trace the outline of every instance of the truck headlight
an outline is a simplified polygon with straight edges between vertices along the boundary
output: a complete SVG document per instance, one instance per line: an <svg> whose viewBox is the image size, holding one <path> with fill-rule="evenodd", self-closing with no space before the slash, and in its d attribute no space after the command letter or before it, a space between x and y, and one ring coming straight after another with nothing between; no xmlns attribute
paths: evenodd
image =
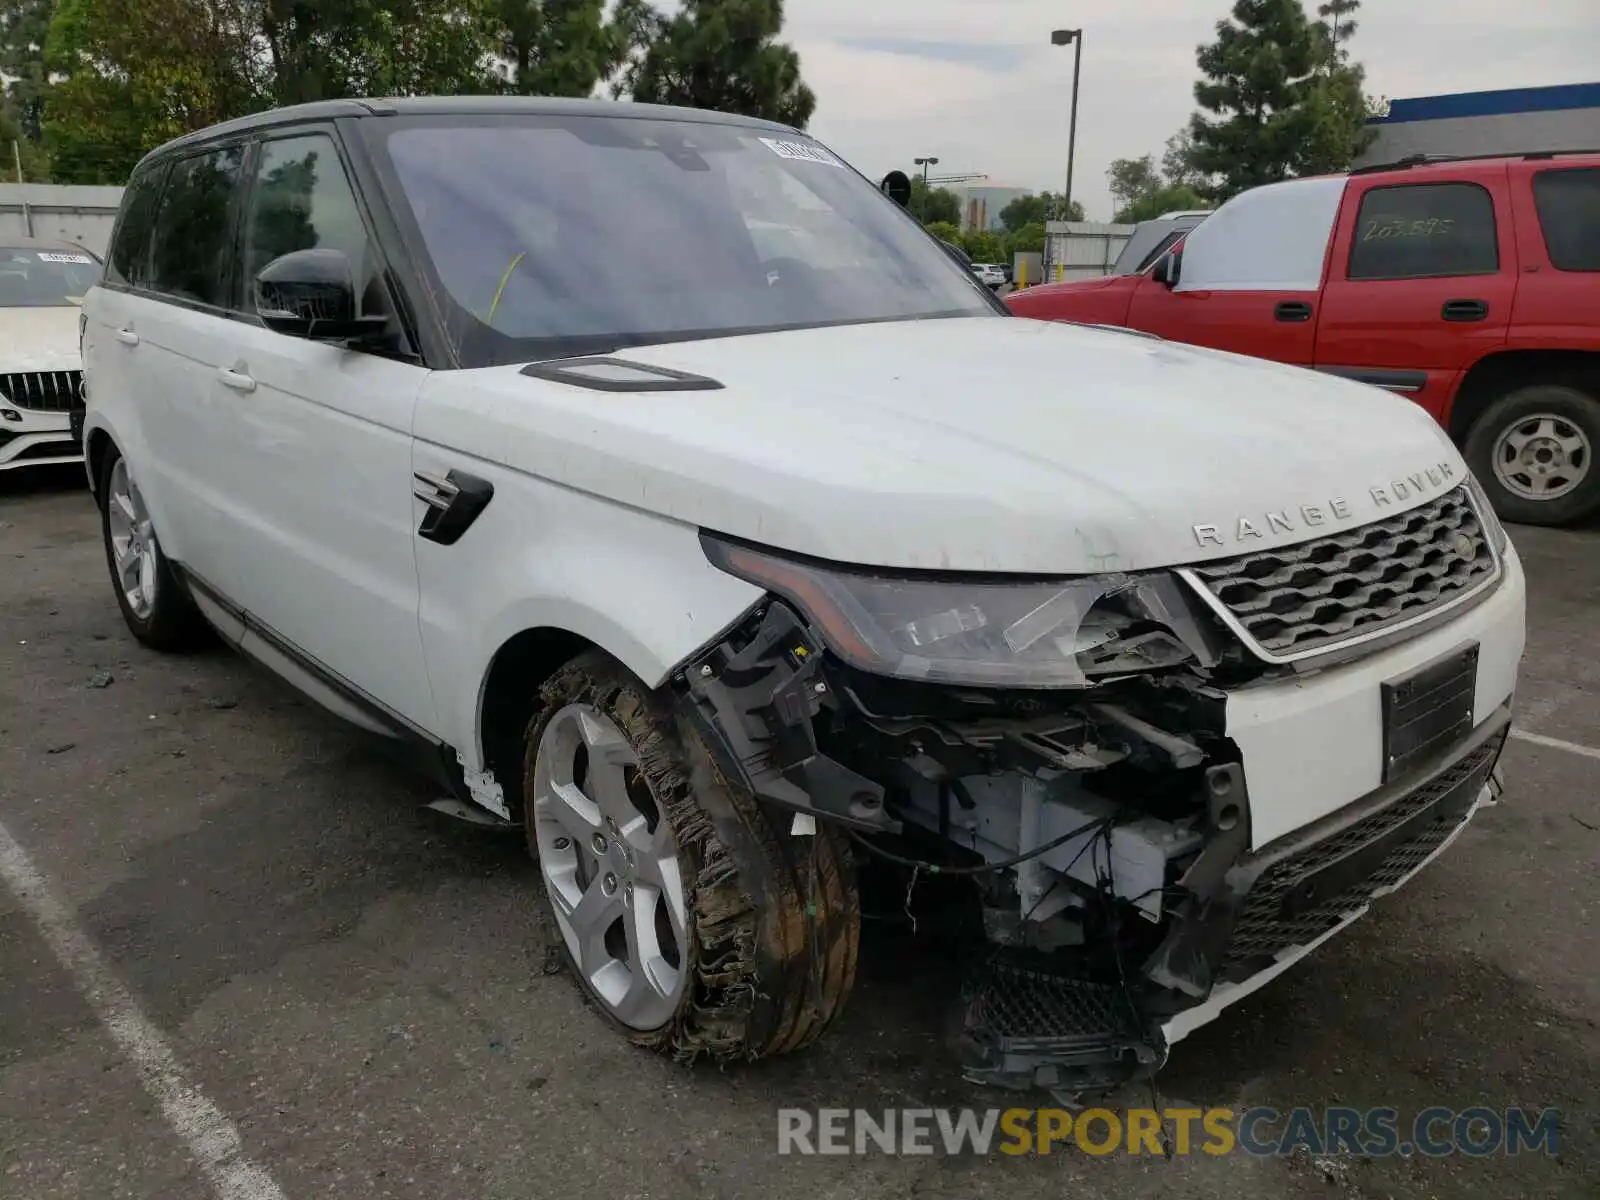
<svg viewBox="0 0 1600 1200"><path fill-rule="evenodd" d="M702 534L706 555L716 567L775 593L797 606L838 658L864 671L911 680L1003 688L1067 689L1092 687L1114 676L1194 664L1215 666L1220 647L1192 608L1187 591L1170 574L1115 574L1044 580L899 573L821 563Z"/></svg>

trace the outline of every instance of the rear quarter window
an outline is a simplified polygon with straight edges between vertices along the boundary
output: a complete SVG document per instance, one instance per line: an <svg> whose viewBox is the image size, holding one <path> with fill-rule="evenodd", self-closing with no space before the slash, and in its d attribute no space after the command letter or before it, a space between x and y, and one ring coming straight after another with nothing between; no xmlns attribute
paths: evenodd
<svg viewBox="0 0 1600 1200"><path fill-rule="evenodd" d="M134 287L143 282L148 264L152 233L167 166L163 163L138 173L131 179L125 192L120 214L106 261L105 277L107 281Z"/></svg>
<svg viewBox="0 0 1600 1200"><path fill-rule="evenodd" d="M1552 265L1563 271L1600 272L1600 169L1543 170L1534 177L1533 190L1538 217Z"/></svg>
<svg viewBox="0 0 1600 1200"><path fill-rule="evenodd" d="M1500 268L1493 200L1487 189L1475 183L1457 183L1417 184L1370 188L1362 198L1349 260L1348 279L1384 280L1495 274Z"/></svg>

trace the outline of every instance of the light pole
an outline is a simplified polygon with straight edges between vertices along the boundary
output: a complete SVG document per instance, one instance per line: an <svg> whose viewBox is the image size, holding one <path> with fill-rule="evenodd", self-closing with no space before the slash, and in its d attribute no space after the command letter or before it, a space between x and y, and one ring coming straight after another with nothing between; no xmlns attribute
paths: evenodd
<svg viewBox="0 0 1600 1200"><path fill-rule="evenodd" d="M923 196L919 218L925 225L928 208L928 180L930 167L938 164L940 160L936 157L919 157L914 159L914 164L922 168L922 180L924 184Z"/></svg>
<svg viewBox="0 0 1600 1200"><path fill-rule="evenodd" d="M1062 219L1070 219L1072 195L1076 126L1081 59L1084 36L1082 29L1054 30L1051 35L1052 45L1061 46L1070 45L1074 47L1073 81L1069 122L1069 139L1066 183Z"/></svg>

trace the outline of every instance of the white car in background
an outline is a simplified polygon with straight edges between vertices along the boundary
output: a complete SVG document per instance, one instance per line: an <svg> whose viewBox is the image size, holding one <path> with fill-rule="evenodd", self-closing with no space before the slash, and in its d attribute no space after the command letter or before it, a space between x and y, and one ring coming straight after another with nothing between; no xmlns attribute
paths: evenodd
<svg viewBox="0 0 1600 1200"><path fill-rule="evenodd" d="M101 261L79 245L65 242L17 238L0 242L0 471L82 461L81 424L85 404L79 338L82 299L101 274Z"/></svg>
<svg viewBox="0 0 1600 1200"><path fill-rule="evenodd" d="M1005 270L1000 264L988 263L973 263L971 269L978 281L991 288L997 288L1004 285L1007 281Z"/></svg>

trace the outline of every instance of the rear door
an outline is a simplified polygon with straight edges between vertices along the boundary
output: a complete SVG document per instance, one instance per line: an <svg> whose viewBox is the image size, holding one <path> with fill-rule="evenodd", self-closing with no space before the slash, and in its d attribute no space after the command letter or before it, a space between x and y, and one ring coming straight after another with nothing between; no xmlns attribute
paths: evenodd
<svg viewBox="0 0 1600 1200"><path fill-rule="evenodd" d="M1511 340L1520 348L1600 350L1600 166L1567 167L1551 161L1518 161L1510 166L1520 260L1523 272L1511 319Z"/></svg>
<svg viewBox="0 0 1600 1200"><path fill-rule="evenodd" d="M219 568L223 544L218 511L227 501L230 443L213 402L210 364L219 331L227 327L227 276L238 192L247 146L238 141L200 148L171 162L155 215L149 261L133 291L119 303L107 355L125 367L126 406L137 431L118 429L137 443L127 458L169 556L203 577Z"/></svg>
<svg viewBox="0 0 1600 1200"><path fill-rule="evenodd" d="M1461 375L1478 358L1505 343L1517 287L1515 229L1503 162L1353 178L1337 230L1317 328L1316 367L1405 394L1442 421Z"/></svg>

